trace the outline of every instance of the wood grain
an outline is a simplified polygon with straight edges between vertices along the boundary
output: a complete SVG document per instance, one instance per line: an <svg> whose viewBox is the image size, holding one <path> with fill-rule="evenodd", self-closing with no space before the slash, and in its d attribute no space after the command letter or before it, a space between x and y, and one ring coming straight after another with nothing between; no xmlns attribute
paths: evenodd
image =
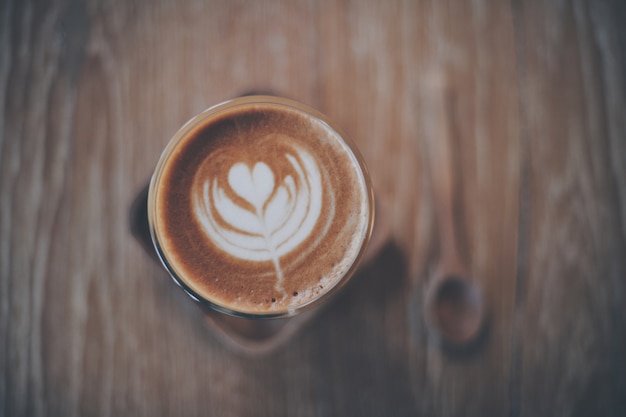
<svg viewBox="0 0 626 417"><path fill-rule="evenodd" d="M0 416L168 415L265 416L414 416L621 416L626 408L626 32L626 8L621 1L410 1L283 1L7 0L0 3ZM303 101L329 115L353 137L368 163L390 232L387 246L358 275L346 291L284 347L266 357L252 358L233 353L208 332L200 313L144 251L129 231L129 207L149 177L162 148L182 123L206 107L254 88ZM435 344L424 325L422 296L440 256L433 192L441 183L429 170L428 146L441 139L428 98L430 73L445 73L452 96L447 114L456 190L455 218L461 254L473 279L482 286L490 315L488 332L472 352L450 352Z"/></svg>
<svg viewBox="0 0 626 417"><path fill-rule="evenodd" d="M525 8L520 15L520 26L532 25L535 30L525 30L521 42L527 45L544 45L543 50L526 48L520 66L526 90L522 97L527 132L528 160L528 264L520 305L524 312L520 343L520 407L526 415L548 415L555 407L567 415L619 415L626 408L623 393L624 364L623 349L625 321L623 297L626 292L625 246L620 202L626 189L616 180L623 171L624 141L623 116L615 132L608 131L606 100L613 94L608 91L620 87L621 81L611 84L604 66L609 53L603 25L613 18L605 7L580 2L538 9L531 7ZM613 154L622 156L616 164Z"/></svg>

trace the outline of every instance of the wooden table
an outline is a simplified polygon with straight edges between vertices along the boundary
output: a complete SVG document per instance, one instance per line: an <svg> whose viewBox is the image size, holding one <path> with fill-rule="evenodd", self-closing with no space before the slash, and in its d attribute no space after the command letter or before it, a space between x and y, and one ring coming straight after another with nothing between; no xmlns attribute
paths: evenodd
<svg viewBox="0 0 626 417"><path fill-rule="evenodd" d="M626 52L626 7L623 1L271 1L5 0L0 5L0 415L5 416L558 416L623 416L626 411ZM283 347L264 357L245 357L222 345L205 327L200 313L129 233L129 206L149 177L162 148L183 122L204 108L252 89L268 90L310 104L330 116L353 137L369 165L389 232L383 250L357 274L349 288ZM424 326L423 292L439 261L439 240L433 192L439 187L427 149L445 138L453 163L445 171L455 179L455 215L460 252L474 281L481 286L491 317L485 339L471 354L453 355L440 348ZM444 136L432 121L430 75L443 74L449 95Z"/></svg>

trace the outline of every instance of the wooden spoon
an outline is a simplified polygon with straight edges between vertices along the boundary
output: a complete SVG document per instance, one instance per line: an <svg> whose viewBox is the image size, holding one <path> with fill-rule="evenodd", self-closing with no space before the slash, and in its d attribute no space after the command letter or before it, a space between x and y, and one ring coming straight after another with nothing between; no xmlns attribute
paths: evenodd
<svg viewBox="0 0 626 417"><path fill-rule="evenodd" d="M426 88L426 103L430 117L427 121L431 128L427 143L427 154L433 186L433 193L440 244L440 257L434 273L429 280L424 299L424 313L427 324L435 340L452 347L462 347L472 344L477 338L483 327L485 312L481 290L469 277L466 266L459 253L454 211L455 203L454 165L452 160L451 139L448 104L450 96L446 80L438 74L429 78Z"/></svg>

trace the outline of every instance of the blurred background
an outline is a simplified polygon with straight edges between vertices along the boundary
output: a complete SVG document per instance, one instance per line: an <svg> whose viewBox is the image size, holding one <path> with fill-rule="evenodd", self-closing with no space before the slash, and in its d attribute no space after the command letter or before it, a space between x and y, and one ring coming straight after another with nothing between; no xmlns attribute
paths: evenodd
<svg viewBox="0 0 626 417"><path fill-rule="evenodd" d="M624 416L626 405L626 4L620 0L312 1L1 0L0 5L0 415L5 416L581 416ZM309 104L335 120L353 138L368 163L378 198L384 243L361 269L346 290L282 347L262 357L244 356L221 344L205 327L201 315L129 232L129 208L148 180L163 147L184 122L207 107L251 90L269 91ZM425 289L441 262L436 196L441 173L455 179L453 208L458 248L468 274L481 289L489 315L487 331L473 350L460 354L443 350L426 327L423 311ZM445 80L445 118L433 113L433 77ZM434 162L429 150L443 142L449 150L449 164Z"/></svg>

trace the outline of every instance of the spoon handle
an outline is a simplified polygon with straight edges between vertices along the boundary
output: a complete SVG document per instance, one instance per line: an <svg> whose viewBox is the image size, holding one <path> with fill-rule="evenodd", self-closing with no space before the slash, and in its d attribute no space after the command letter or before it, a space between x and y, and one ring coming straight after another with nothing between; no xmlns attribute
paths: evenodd
<svg viewBox="0 0 626 417"><path fill-rule="evenodd" d="M440 237L440 264L443 269L449 272L462 274L464 267L460 257L457 245L458 241L456 233L454 209L455 205L455 194L454 167L451 145L452 137L449 117L450 91L444 76L438 73L431 76L426 87L428 110L427 127L428 131L427 150L428 161L433 187L434 204L436 211L436 219Z"/></svg>

